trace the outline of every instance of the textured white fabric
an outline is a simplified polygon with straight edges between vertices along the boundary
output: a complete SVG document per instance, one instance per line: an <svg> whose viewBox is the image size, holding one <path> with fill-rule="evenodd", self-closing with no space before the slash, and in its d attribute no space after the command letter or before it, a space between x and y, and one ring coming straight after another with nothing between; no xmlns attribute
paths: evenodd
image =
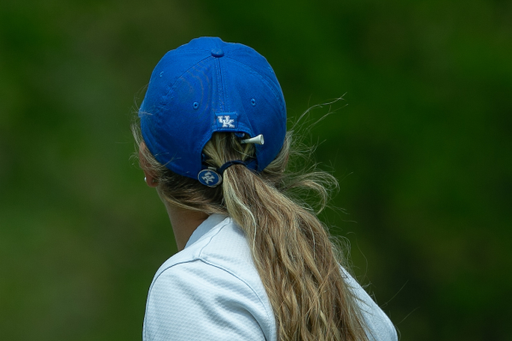
<svg viewBox="0 0 512 341"><path fill-rule="evenodd" d="M247 241L241 230L232 222L231 218L220 215L212 215L195 230L184 249L166 261L157 272L149 290L144 322L143 341L198 340L276 340L276 327L273 312L264 288L253 262ZM365 318L375 340L397 340L395 329L387 317L352 277L347 274L349 284L360 299Z"/></svg>

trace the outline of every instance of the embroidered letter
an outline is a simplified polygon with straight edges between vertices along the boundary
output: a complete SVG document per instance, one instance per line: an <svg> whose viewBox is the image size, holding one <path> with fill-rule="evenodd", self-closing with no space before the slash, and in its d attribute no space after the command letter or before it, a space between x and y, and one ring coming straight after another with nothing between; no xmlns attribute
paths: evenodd
<svg viewBox="0 0 512 341"><path fill-rule="evenodd" d="M234 119L230 119L232 118L228 115L224 115L226 116L220 116L218 117L219 121L219 123L221 123L223 128L235 128L235 127L234 123L233 125Z"/></svg>

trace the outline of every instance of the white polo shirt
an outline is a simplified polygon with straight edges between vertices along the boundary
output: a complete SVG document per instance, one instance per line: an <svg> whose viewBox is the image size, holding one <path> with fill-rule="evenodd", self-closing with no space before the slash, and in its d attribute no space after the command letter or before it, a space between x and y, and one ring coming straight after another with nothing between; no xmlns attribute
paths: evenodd
<svg viewBox="0 0 512 341"><path fill-rule="evenodd" d="M198 340L259 340L276 341L276 328L274 314L262 283L253 262L250 250L243 232L233 222L231 218L220 215L212 215L195 230L183 250L168 259L158 270L149 290L144 321L143 341ZM389 319L354 279L347 274L349 285L361 301L361 307L369 329L375 340L397 340L396 331Z"/></svg>

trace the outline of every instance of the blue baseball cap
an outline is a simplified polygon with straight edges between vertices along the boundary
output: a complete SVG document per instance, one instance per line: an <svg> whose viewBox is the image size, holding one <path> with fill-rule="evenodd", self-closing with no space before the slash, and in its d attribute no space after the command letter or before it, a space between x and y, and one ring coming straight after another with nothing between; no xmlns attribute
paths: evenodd
<svg viewBox="0 0 512 341"><path fill-rule="evenodd" d="M231 132L252 137L262 134L264 138L264 144L256 146L256 161L246 165L256 171L262 171L277 155L281 149L286 135L286 108L283 93L273 70L265 58L253 49L243 44L227 43L216 37L201 37L166 53L153 70L147 90L139 111L142 135L146 145L153 156L170 170L180 175L197 179L200 172L208 168L202 157L203 148L215 132Z"/></svg>

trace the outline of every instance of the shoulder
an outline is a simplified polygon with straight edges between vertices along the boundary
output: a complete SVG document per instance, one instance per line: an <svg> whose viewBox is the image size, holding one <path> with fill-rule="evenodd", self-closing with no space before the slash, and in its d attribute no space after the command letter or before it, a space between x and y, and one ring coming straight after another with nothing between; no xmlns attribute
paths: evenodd
<svg viewBox="0 0 512 341"><path fill-rule="evenodd" d="M182 281L189 282L190 276L197 275L206 280L212 275L212 279L218 274L223 274L220 279L236 283L242 283L246 286L253 289L257 295L262 295L266 297L265 291L259 275L253 261L250 249L244 234L238 226L232 222L231 218L227 218L212 228L191 245L187 247L167 260L158 270L153 280L152 287L162 278L169 277L176 281ZM187 271L187 275L182 273Z"/></svg>
<svg viewBox="0 0 512 341"><path fill-rule="evenodd" d="M247 258L248 247L244 237L233 224L225 224L210 231L202 238L164 263L155 276L148 295L144 329L145 340L196 340L208 338L242 340L275 340L275 327L274 316L260 280L249 253Z"/></svg>

